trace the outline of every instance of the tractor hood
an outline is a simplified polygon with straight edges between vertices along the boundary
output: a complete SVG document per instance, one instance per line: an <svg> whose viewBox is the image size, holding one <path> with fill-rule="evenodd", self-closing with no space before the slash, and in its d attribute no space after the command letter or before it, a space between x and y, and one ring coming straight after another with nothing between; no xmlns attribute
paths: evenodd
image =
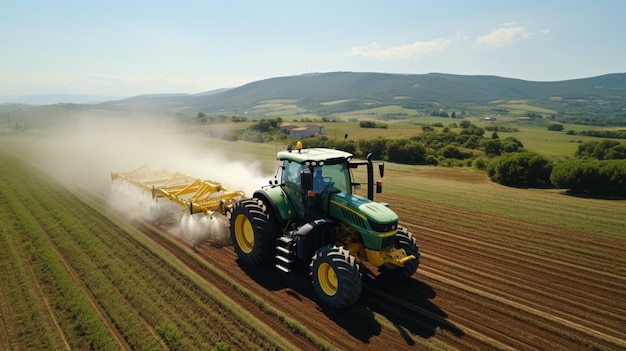
<svg viewBox="0 0 626 351"><path fill-rule="evenodd" d="M367 248L379 250L387 246L393 245L397 229L398 217L396 213L383 204L374 202L366 198L354 194L336 193L331 195L329 210L329 215L334 218L349 225L356 230L361 233L364 243Z"/></svg>

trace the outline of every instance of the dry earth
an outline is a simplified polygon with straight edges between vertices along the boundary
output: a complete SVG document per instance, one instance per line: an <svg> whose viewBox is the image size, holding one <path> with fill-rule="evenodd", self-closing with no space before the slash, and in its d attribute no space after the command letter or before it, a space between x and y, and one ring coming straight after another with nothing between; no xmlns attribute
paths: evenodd
<svg viewBox="0 0 626 351"><path fill-rule="evenodd" d="M270 267L247 268L239 265L231 245L218 246L205 243L198 247L197 255L224 272L241 284L339 349L420 349L569 350L626 350L626 305L623 301L626 290L626 258L624 254L624 240L500 217L453 207L387 195L381 199L391 203L402 219L402 224L410 229L419 242L422 257L419 270L410 280L401 284L388 282L378 278L374 268L362 263L362 269L366 282L364 293L358 304L348 310L338 311L327 309L317 303L306 274L284 274ZM314 345L293 332L278 318L262 311L243 296L236 297L240 304L303 349L315 349ZM233 289L195 263L188 251L181 250L143 228L144 232L151 236L198 273L227 292Z"/></svg>

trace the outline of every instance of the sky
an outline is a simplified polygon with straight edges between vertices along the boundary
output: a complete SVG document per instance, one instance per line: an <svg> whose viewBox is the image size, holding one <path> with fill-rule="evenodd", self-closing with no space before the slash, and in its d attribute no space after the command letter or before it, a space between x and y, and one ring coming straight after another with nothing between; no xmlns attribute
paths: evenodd
<svg viewBox="0 0 626 351"><path fill-rule="evenodd" d="M577 0L510 1L494 0L456 1L386 0L246 1L180 0L176 1L80 0L0 0L0 95L10 97L50 94L100 95L122 97L156 93L197 93L222 88L231 88L264 79L318 72L350 71L410 74L443 73L467 75L490 75L534 81L555 81L583 78L626 71L626 0L581 1Z"/></svg>

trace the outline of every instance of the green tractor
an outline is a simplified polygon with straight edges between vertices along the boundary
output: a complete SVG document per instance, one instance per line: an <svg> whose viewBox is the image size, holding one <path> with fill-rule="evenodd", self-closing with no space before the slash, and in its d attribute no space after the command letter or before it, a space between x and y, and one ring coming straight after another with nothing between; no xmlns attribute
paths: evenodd
<svg viewBox="0 0 626 351"><path fill-rule="evenodd" d="M417 244L411 233L398 225L398 216L384 204L373 201L374 191L373 166L370 153L366 160L355 161L351 153L332 149L318 148L303 149L299 142L296 148L278 152L277 159L282 162L274 181L254 192L253 197L237 201L229 213L230 232L235 251L241 263L252 266L274 263L281 270L288 273L298 266L310 266L310 275L314 289L321 302L333 308L346 308L355 303L361 296L363 281L357 260L366 261L377 267L380 273L398 279L407 279L416 272L419 262L419 253ZM367 166L367 198L354 194L352 189L359 189L361 184L353 182L352 171L360 166ZM376 192L381 192L382 182L377 181ZM384 172L384 164L379 165L381 179Z"/></svg>

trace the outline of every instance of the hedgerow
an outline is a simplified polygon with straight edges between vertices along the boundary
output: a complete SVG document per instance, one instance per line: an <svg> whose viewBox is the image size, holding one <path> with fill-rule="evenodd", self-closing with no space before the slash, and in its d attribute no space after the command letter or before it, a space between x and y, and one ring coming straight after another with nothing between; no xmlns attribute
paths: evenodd
<svg viewBox="0 0 626 351"><path fill-rule="evenodd" d="M626 197L626 160L598 160L589 159L585 160L572 160L559 163L554 168L550 177L551 182L558 188L567 189L573 194L590 195L622 198Z"/></svg>

